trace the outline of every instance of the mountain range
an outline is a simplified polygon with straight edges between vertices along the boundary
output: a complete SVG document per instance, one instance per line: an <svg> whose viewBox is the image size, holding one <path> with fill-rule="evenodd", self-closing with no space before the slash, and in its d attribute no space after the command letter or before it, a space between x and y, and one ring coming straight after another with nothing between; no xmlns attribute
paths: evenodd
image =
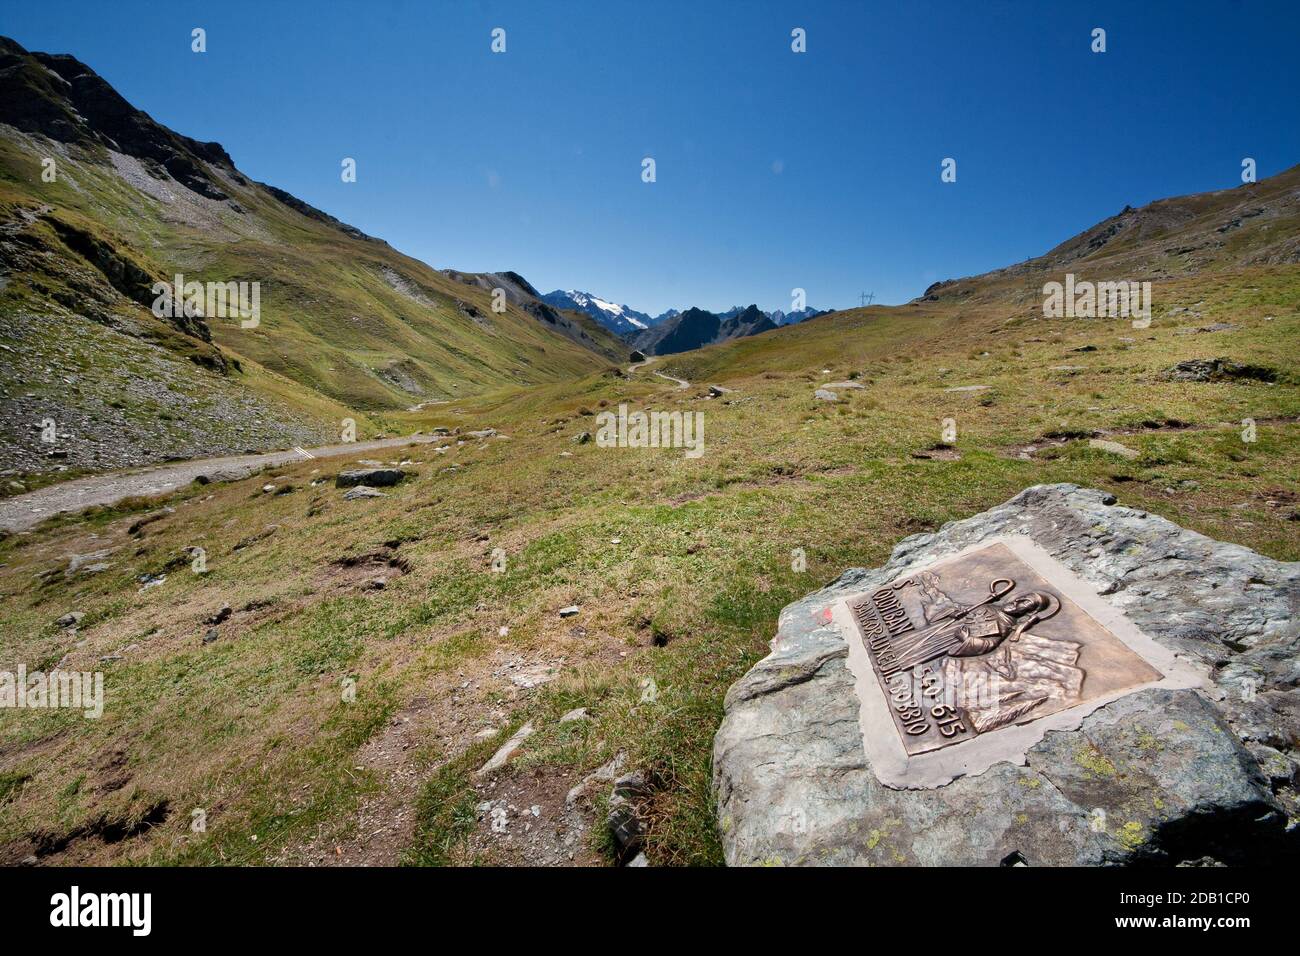
<svg viewBox="0 0 1300 956"><path fill-rule="evenodd" d="M649 354L666 354L764 331L781 326L793 324L826 313L809 307L798 310L765 312L754 306L735 306L723 313L712 313L696 308L685 310L692 315L683 321L684 313L676 309L670 309L654 317L625 305L613 303L589 292L574 290L555 290L539 298L557 308L583 312L610 331L626 339L642 351L651 350ZM678 349L672 343L696 342ZM661 327L671 327L656 334L650 332ZM713 316L713 322L705 320L703 316ZM767 320L766 324L758 321L759 316Z"/></svg>
<svg viewBox="0 0 1300 956"><path fill-rule="evenodd" d="M591 293L575 290L556 290L540 297L543 301L555 307L583 312L610 331L625 337L634 335L674 315L675 309L654 317L625 305L612 303Z"/></svg>

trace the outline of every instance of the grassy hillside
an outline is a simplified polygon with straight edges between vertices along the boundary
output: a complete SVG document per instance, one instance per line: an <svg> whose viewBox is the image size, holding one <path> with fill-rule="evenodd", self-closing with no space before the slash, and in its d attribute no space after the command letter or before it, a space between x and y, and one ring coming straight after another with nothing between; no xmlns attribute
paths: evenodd
<svg viewBox="0 0 1300 956"><path fill-rule="evenodd" d="M654 864L719 862L709 791L710 747L726 687L764 654L780 607L855 565L878 565L899 538L984 509L1037 482L1071 481L1112 490L1121 501L1281 559L1300 560L1295 462L1300 455L1299 273L1294 265L1260 265L1157 284L1157 313L1149 330L1122 320L1030 319L1010 304L931 302L845 312L621 374L494 393L404 416L413 427L497 428L496 438L449 437L444 451L413 450L415 477L381 499L346 503L331 484L311 484L337 468L308 463L242 482L197 488L169 500L176 512L128 533L157 501L62 520L0 544L4 650L17 661L105 671L109 705L99 722L56 712L0 717L1 859L175 863L352 862L458 863L610 860L602 813L607 782L566 806L566 792L615 755L651 774L649 855ZM704 412L706 453L603 448L574 439L594 429L594 412L619 405ZM1189 383L1164 376L1177 361L1222 356L1271 370L1273 383L1250 377ZM526 720L538 729L495 783L472 772ZM496 799L530 812L496 834L483 805ZM68 573L69 556L101 551L111 567L97 574ZM207 549L209 573L195 576L178 553L191 545ZM1099 433L1135 452L1129 459L1088 446ZM225 603L235 610L205 645L206 619ZM551 668L555 678L527 688L510 676ZM815 400L817 386L845 380L838 403ZM87 614L73 635L52 622L72 609ZM165 583L141 592L139 577L169 568ZM649 374L655 367L691 381L688 390ZM939 441L945 417L958 428L951 448ZM191 831L193 809L207 810L207 832ZM560 714L585 706L589 719L559 723ZM1257 422L1256 442L1241 440L1245 418ZM792 570L794 548L805 549L807 571ZM503 574L491 570L496 548L508 559ZM346 679L356 680L354 702L340 696ZM733 390L708 399L709 383ZM262 494L267 480L290 492Z"/></svg>
<svg viewBox="0 0 1300 956"><path fill-rule="evenodd" d="M63 466L74 470L135 462L130 450L164 445L164 436L156 426L160 401L188 455L337 439L341 417L353 417L369 432L381 429L383 413L507 386L561 380L605 367L624 352L623 344L584 315L561 315L512 286L503 312L492 311L492 284L433 269L275 189L243 177L221 147L179 137L127 104L88 68L67 57L32 54L0 39L5 106L0 111L0 317L0 342L38 361L4 364L0 390L33 399L27 414L0 417L2 463L32 471L49 470L27 432L32 414L76 422L78 442ZM150 313L152 282L181 273L187 280L260 282L261 324L245 329L235 317L160 321ZM113 368L134 362L150 373L125 389L90 360L63 352L62 342L116 355ZM235 416L206 411L194 397L216 391L257 410ZM56 178L47 183L43 160L53 160ZM126 407L122 416L110 411L112 394Z"/></svg>

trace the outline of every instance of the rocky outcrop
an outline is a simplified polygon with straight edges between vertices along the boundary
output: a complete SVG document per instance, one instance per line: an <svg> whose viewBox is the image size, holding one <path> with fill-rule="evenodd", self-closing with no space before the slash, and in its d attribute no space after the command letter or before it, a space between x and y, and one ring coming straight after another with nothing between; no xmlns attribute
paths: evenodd
<svg viewBox="0 0 1300 956"><path fill-rule="evenodd" d="M227 199L216 178L204 166L214 164L233 174L233 161L219 143L203 143L172 132L129 103L87 65L71 56L29 52L13 40L0 37L0 120L26 132L38 133L58 141L95 149L111 148L163 168L177 181L209 199Z"/></svg>
<svg viewBox="0 0 1300 956"><path fill-rule="evenodd" d="M1222 357L1209 360L1196 359L1179 362L1164 373L1164 377L1172 381L1210 382L1246 379L1272 383L1276 381L1278 377L1276 370L1266 367L1240 363Z"/></svg>
<svg viewBox="0 0 1300 956"><path fill-rule="evenodd" d="M1296 742L1300 740L1300 637L1295 620L1300 593L1300 565L1271 560L1240 546L1215 541L1147 513L1116 505L1112 495L1071 485L1035 486L988 512L900 541L884 568L848 570L837 582L784 609L771 653L730 689L713 753L720 835L730 864L1047 865L1270 861L1298 855ZM865 753L847 640L825 610L845 596L880 588L900 575L997 535L1025 535L1122 613L1154 642L1205 675L1201 689L1149 687L1099 706L1072 728L1047 731L1020 756L941 785L906 789L881 783Z"/></svg>
<svg viewBox="0 0 1300 956"><path fill-rule="evenodd" d="M395 486L407 477L407 472L399 468L367 468L341 471L336 477L335 481L336 487L342 488L364 486L372 488Z"/></svg>

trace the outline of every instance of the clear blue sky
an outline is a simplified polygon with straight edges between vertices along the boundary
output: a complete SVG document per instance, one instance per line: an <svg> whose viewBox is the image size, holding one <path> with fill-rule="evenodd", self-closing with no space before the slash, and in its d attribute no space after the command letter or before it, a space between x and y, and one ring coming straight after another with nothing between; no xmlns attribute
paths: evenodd
<svg viewBox="0 0 1300 956"><path fill-rule="evenodd" d="M755 2L436 2L29 2L7 1L0 12L0 31L31 49L74 54L104 76L132 103L183 134L223 143L244 173L287 190L436 267L518 271L541 289L580 288L655 314L671 306L788 308L791 288L804 287L811 306L848 308L865 289L884 302L908 301L936 279L979 273L1039 253L1130 203L1239 184L1241 158L1255 157L1261 178L1300 162L1300 2L781 3ZM208 53L190 52L190 29L207 29ZM340 160L357 159L358 183L340 182ZM1108 52L1090 53L1091 29L1106 28ZM806 28L808 53L790 52L792 28ZM507 53L490 53L492 28L507 30ZM939 182L944 157L957 159L957 183ZM658 182L640 182L644 156L656 159Z"/></svg>

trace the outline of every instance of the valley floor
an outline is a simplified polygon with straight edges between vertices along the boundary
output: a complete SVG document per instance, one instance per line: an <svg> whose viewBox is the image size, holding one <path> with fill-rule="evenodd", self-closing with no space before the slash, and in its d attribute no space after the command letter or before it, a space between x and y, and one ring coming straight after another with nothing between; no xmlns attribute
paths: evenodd
<svg viewBox="0 0 1300 956"><path fill-rule="evenodd" d="M0 540L0 666L103 672L107 700L100 720L66 710L0 711L0 863L305 864L574 864L616 861L604 817L614 776L644 770L645 853L652 865L720 863L711 787L711 747L726 689L764 654L781 607L855 566L880 565L899 539L988 508L1037 483L1067 481L1111 490L1122 502L1282 560L1300 560L1300 360L1300 274L1294 266L1264 268L1162 284L1150 329L1121 320L1041 320L1025 306L939 304L849 311L729 345L659 360L655 367L688 385L619 370L570 383L511 390L408 414L403 429L460 428L458 436L386 456L410 455L415 476L376 499L345 501L327 478L357 457L279 462L256 478L184 486L159 496L55 518ZM604 448L592 441L598 413L619 407L704 413L705 454L692 460L677 449ZM1165 374L1178 362L1222 356L1268 370L1270 377L1182 381ZM513 760L496 771L478 769L526 726ZM208 573L192 574L188 549L205 549ZM268 480L288 492L262 494Z"/></svg>

